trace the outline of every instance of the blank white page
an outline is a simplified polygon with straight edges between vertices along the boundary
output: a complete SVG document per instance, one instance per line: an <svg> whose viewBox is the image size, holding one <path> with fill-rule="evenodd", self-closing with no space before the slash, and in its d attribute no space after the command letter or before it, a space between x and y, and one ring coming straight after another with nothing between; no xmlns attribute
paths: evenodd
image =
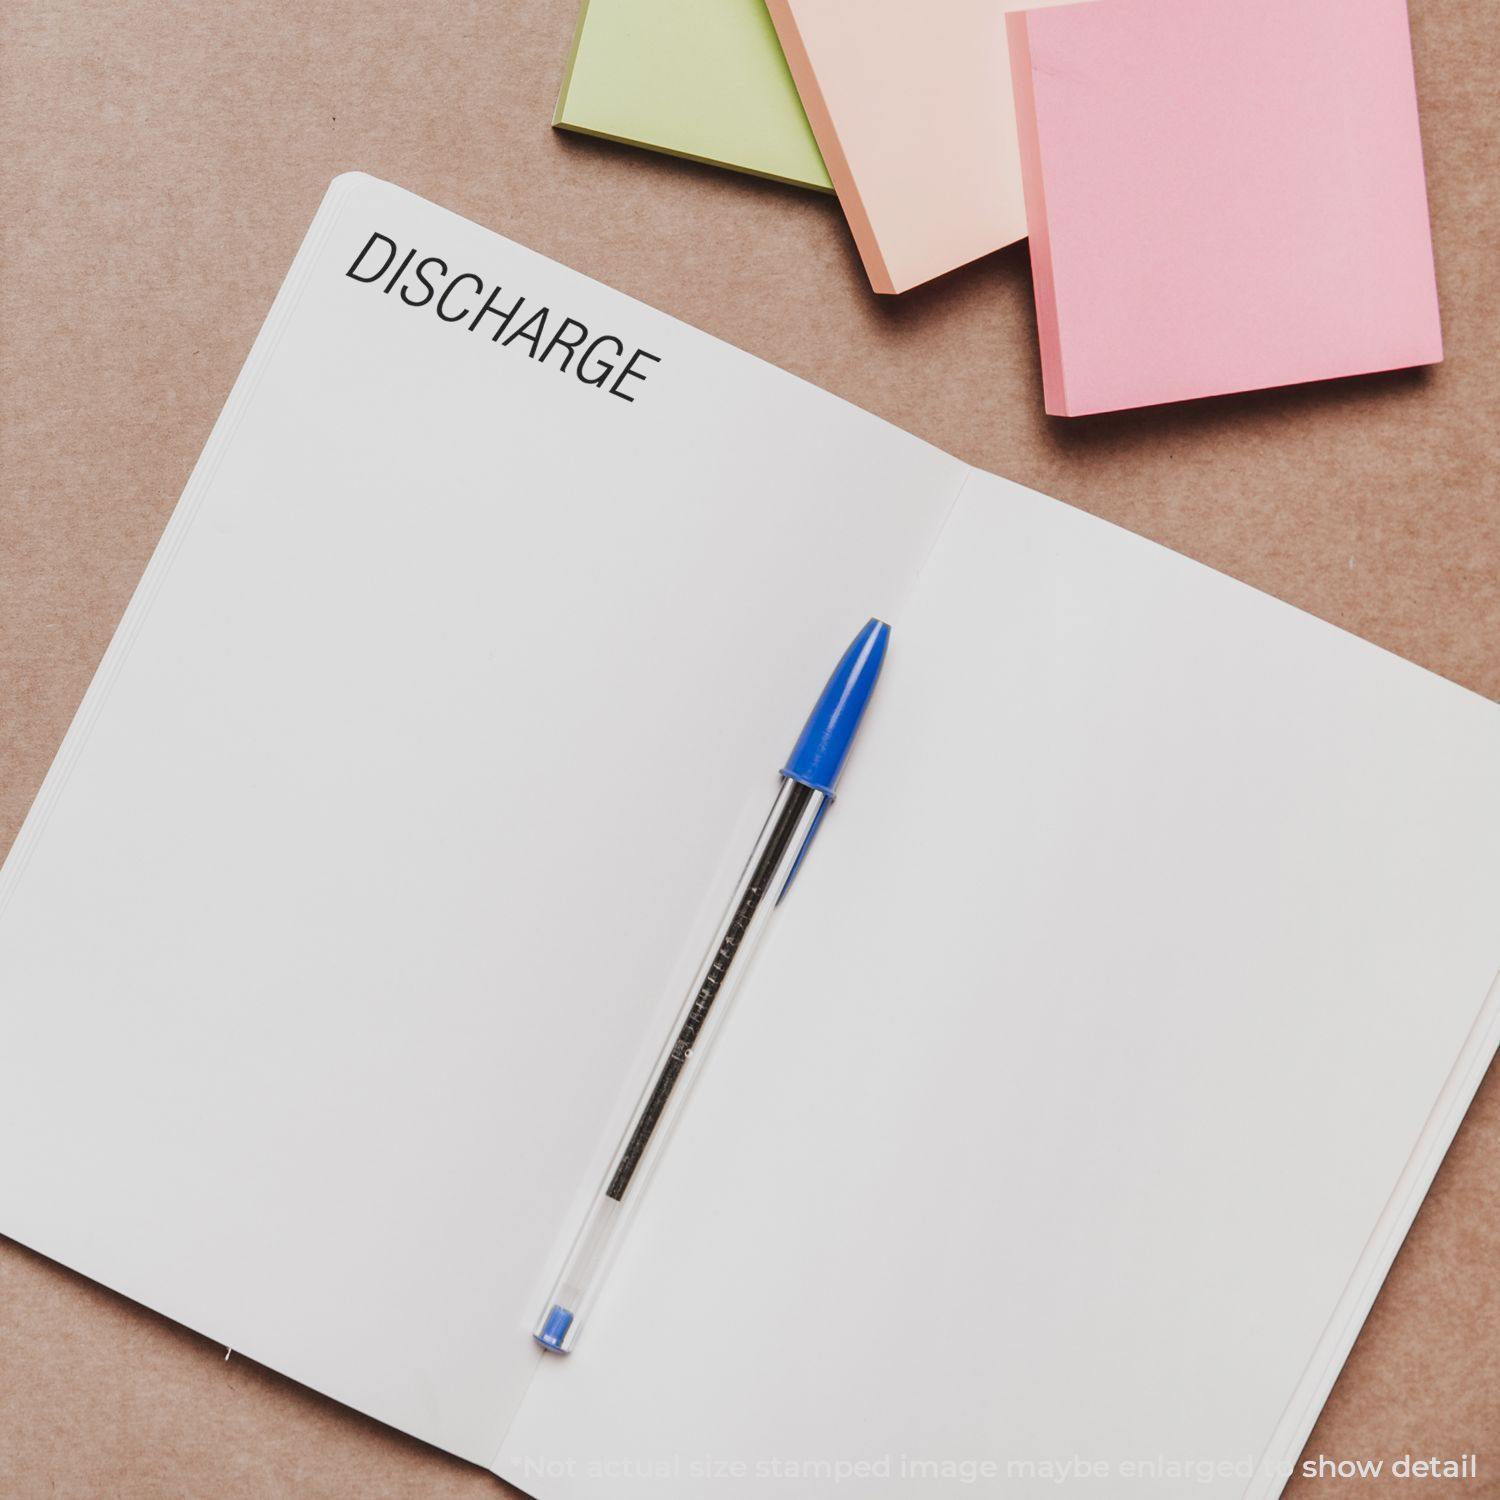
<svg viewBox="0 0 1500 1500"><path fill-rule="evenodd" d="M915 577L965 472L959 462L748 356L389 185L355 175L335 181L0 881L0 1231L224 1343L419 1437L487 1463L540 1354L528 1337L600 1142L616 1131L700 954L704 923L775 792L776 771L831 666L867 616L892 611ZM628 401L488 336L345 272L377 231L535 308L657 354Z"/></svg>
<svg viewBox="0 0 1500 1500"><path fill-rule="evenodd" d="M1488 702L1183 558L1002 480L973 476L893 636L887 668L834 809L724 1029L575 1353L540 1369L496 1467L544 1500L593 1495L957 1495L995 1488L1008 1495L1217 1496L1276 1492L1496 1043L1500 944L1500 712Z"/></svg>

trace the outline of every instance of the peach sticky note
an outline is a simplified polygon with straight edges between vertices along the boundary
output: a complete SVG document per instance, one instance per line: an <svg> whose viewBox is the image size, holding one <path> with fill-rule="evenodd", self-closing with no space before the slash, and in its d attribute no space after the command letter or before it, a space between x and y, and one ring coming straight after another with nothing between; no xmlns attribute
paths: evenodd
<svg viewBox="0 0 1500 1500"><path fill-rule="evenodd" d="M1406 0L1091 0L1084 4L1008 17L1031 244L1047 412L1075 415L1437 362L1442 351Z"/></svg>
<svg viewBox="0 0 1500 1500"><path fill-rule="evenodd" d="M872 285L877 292L899 293L1023 237L1026 229L1005 27L1005 11L1027 0L948 0L922 5L911 0L767 0L780 41Z"/></svg>

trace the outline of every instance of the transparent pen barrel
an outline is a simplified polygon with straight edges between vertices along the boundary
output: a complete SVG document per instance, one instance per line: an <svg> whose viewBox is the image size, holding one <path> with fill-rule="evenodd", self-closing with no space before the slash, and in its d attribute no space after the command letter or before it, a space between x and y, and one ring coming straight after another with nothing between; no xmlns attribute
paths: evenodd
<svg viewBox="0 0 1500 1500"><path fill-rule="evenodd" d="M568 1353L654 1164L666 1145L706 1051L758 943L828 798L821 792L784 777L776 799L647 1084L538 1323L533 1334L547 1348Z"/></svg>

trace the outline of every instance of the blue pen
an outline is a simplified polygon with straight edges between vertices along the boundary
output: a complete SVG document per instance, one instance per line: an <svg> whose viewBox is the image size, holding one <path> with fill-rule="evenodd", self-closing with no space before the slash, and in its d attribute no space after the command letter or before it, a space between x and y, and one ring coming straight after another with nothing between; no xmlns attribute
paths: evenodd
<svg viewBox="0 0 1500 1500"><path fill-rule="evenodd" d="M851 643L826 684L782 772L778 794L673 1031L598 1194L573 1245L532 1336L547 1349L567 1354L607 1269L610 1258L713 1035L712 1018L722 1016L730 988L742 974L769 915L789 887L826 810L884 660L891 628L872 618Z"/></svg>

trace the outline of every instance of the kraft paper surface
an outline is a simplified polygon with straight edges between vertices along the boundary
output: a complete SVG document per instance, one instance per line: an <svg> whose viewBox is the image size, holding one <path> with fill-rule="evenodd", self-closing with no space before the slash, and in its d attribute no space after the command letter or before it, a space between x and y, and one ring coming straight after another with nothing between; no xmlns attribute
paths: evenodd
<svg viewBox="0 0 1500 1500"><path fill-rule="evenodd" d="M1043 414L1026 247L1018 244L897 300L872 296L836 202L798 190L555 132L550 124L576 21L576 0L458 0L432 7L325 0L124 1L107 7L20 0L0 11L0 262L0 736L0 848L12 840L330 178L354 167L394 181L829 388L972 462L1106 517L1291 602L1491 697L1500 696L1500 488L1495 471L1500 390L1499 137L1494 89L1500 46L1485 0L1412 0L1413 39L1447 358L1440 367L1070 421ZM0 1241L0 1493L8 1497L443 1500L507 1494L500 1481L328 1402L15 1247ZM1293 1480L1289 1496L1500 1495L1500 1082L1491 1071L1309 1442L1308 1459L1480 1455L1478 1481Z"/></svg>

